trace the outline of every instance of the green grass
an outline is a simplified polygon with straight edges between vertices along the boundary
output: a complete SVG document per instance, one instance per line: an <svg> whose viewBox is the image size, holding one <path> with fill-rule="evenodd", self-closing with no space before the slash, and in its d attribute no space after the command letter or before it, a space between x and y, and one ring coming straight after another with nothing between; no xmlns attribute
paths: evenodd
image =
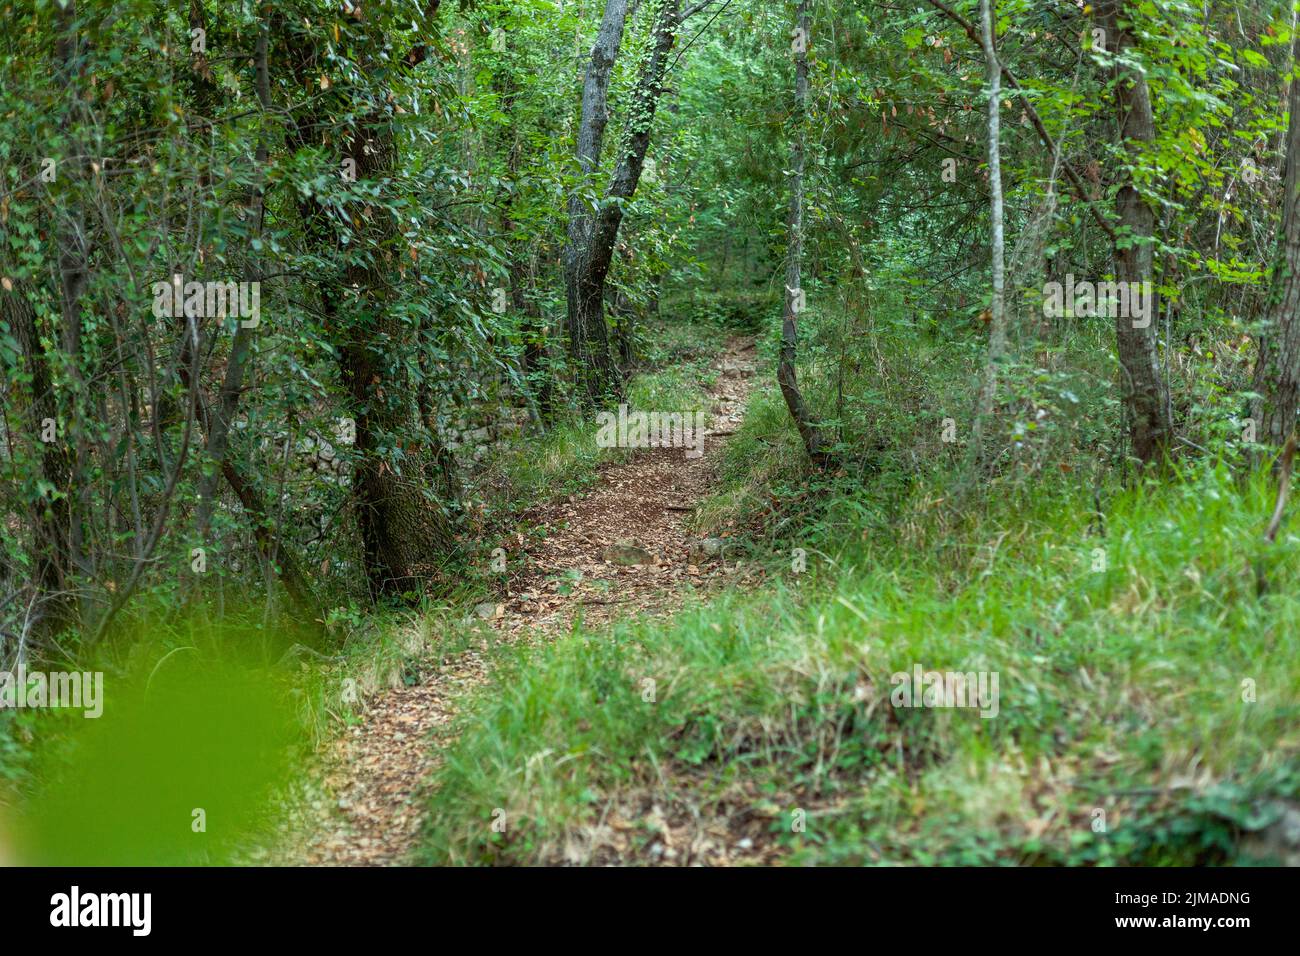
<svg viewBox="0 0 1300 956"><path fill-rule="evenodd" d="M809 539L809 574L789 574L788 539L772 546L773 587L682 612L669 626L629 622L605 634L579 631L549 648L522 653L483 696L441 772L424 853L429 862L526 863L557 860L570 838L630 794L707 814L721 802L750 804L792 863L1219 863L1237 860L1240 836L1271 821L1270 799L1294 799L1300 791L1300 610L1297 535L1284 533L1275 549L1259 543L1271 489L1262 476L1241 488L1224 467L1206 466L1168 481L1110 494L1102 539L1092 514L1091 496L1058 479L1029 490L1011 481L957 507L938 477L917 488L886 526L869 510L844 509L833 530ZM988 720L969 710L892 707L890 676L919 664L928 670L995 671L1000 677L1000 713ZM1257 599L1251 561L1267 563L1273 587ZM508 814L505 834L489 826L498 807ZM796 809L807 815L804 832L791 832ZM655 701L643 700L646 678L655 680ZM1246 681L1254 682L1255 702L1242 701Z"/></svg>

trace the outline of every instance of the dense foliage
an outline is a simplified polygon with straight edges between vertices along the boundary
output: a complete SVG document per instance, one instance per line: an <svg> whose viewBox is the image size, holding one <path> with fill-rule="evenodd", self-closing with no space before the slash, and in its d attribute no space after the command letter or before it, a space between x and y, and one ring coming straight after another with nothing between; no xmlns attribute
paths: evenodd
<svg viewBox="0 0 1300 956"><path fill-rule="evenodd" d="M1180 677L1196 696L1247 674L1274 679L1272 703L1294 715L1295 673L1266 659L1293 655L1295 536L1267 518L1284 505L1300 394L1300 87L1296 79L1297 14L1291 0L0 0L0 669L51 661L92 661L145 674L199 630L276 661L297 642L329 654L374 634L373 614L455 604L490 582L490 554L524 502L569 492L591 478L593 413L628 401L666 404L732 333L754 335L770 368L723 466L722 490L698 509L699 528L739 530L778 565L798 545L836 557L806 591L647 630L596 655L584 636L535 669L526 661L447 772L438 859L553 859L594 789L628 782L620 777L650 739L657 757L695 767L754 758L773 796L797 789L834 824L802 852L815 860L1177 862L1231 856L1230 839L1187 821L1247 814L1237 797L1294 795L1294 764L1264 752L1284 745L1280 710L1245 745L1232 728L1235 710L1180 703L1174 723L1196 737L1222 786L1206 795L1121 805L1150 824L1118 846L1072 841L1038 800L1056 784L1052 773L1005 768L1052 760L1063 750L1097 786L1121 789L1173 771L1157 754L1165 737L1115 729L1134 718L1127 696ZM1044 642L1058 645L1040 696L989 738L961 727L851 725L875 674L858 653L865 634L899 660L925 654L966 665L996 652L1005 671L1041 664ZM617 782L578 761L527 800L535 842L506 844L456 825L532 751L575 746L547 721L521 721L521 696L554 694L557 712L583 711L577 688L657 662L697 676L646 720L597 722L583 745L601 749ZM859 828L858 819L892 820L926 788L911 773L970 763L974 771L935 787L944 816L914 830ZM974 847L929 832L946 821L982 821L998 838ZM0 721L0 777L27 760ZM1074 674L1119 695L1078 704ZM1078 563L1105 549L1111 571L1098 577Z"/></svg>

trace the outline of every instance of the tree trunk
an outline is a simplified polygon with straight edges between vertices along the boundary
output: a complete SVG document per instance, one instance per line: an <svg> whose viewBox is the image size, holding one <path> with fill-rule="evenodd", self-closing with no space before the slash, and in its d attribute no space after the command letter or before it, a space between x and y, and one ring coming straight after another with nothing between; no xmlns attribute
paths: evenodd
<svg viewBox="0 0 1300 956"><path fill-rule="evenodd" d="M573 242L574 219L570 219L570 257L567 263L571 348L575 329L589 347L583 368L586 400L591 406L621 387L621 380L610 350L604 312L604 291L626 202L633 197L640 180L671 50L675 43L680 21L680 0L663 0L654 23L651 50L631 95L629 130L604 200L593 219L583 216L578 244ZM584 90L583 122L587 124L587 96ZM583 150L583 139L580 131L579 150ZM603 122L598 133L603 136ZM595 154L598 160L599 142Z"/></svg>
<svg viewBox="0 0 1300 956"><path fill-rule="evenodd" d="M1006 351L1007 327L1005 300L1004 216L1000 161L1000 118L1001 74L996 52L992 0L980 0L983 47L987 65L989 103L988 108L988 162L990 193L992 282L991 318L988 347L972 430L971 460L978 469L985 465L983 433L985 421L993 414L996 399L998 368Z"/></svg>
<svg viewBox="0 0 1300 956"><path fill-rule="evenodd" d="M586 194L593 188L592 178L599 167L604 135L609 116L607 104L609 82L619 50L627 16L627 0L607 0L584 83L576 152L581 180L568 200L568 227L565 266L568 334L571 361L581 383L584 400L592 407L616 386L617 376L610 350L603 312L604 273L594 261L593 234L595 220Z"/></svg>
<svg viewBox="0 0 1300 956"><path fill-rule="evenodd" d="M523 292L526 270L522 260L511 264L512 302L523 317L522 327L523 347L521 370L524 381L532 396L530 404L535 406L540 424L545 428L553 421L554 415L551 373L546 363L547 351L547 329L545 320L536 304L525 297Z"/></svg>
<svg viewBox="0 0 1300 956"><path fill-rule="evenodd" d="M242 390L252 333L241 317L237 322L223 383L207 422L207 433L205 470L199 481L196 520L197 539L200 545L206 547L219 480L227 453L230 429L236 414ZM264 22L260 25L254 58L255 68L255 84L259 105L265 115L271 108L269 69L269 26ZM252 205L255 236L261 234L264 211L263 191L260 183L254 193ZM259 140L255 153L255 159L259 177L263 175L268 162L268 151L264 138ZM247 281L260 281L260 270L254 261L246 271ZM213 334L224 331L219 326Z"/></svg>
<svg viewBox="0 0 1300 956"><path fill-rule="evenodd" d="M1154 211L1138 191L1130 174L1117 194L1118 238L1114 252L1116 281L1136 290L1152 284L1148 314L1141 318L1119 314L1126 310L1116 309L1117 352L1121 368L1123 401L1133 455L1146 465L1160 458L1172 437L1171 407L1167 386L1160 374L1157 349L1158 298L1153 286ZM1103 0L1098 9L1099 21L1106 33L1107 50L1116 58L1117 114L1121 143L1146 144L1156 137L1148 85L1142 73L1119 62L1135 44L1129 29L1131 23L1125 0Z"/></svg>
<svg viewBox="0 0 1300 956"><path fill-rule="evenodd" d="M73 463L62 433L56 432L54 441L42 444L40 456L40 479L49 485L49 491L31 502L29 514L32 536L33 584L36 589L36 612L41 631L56 632L76 622L70 553L71 525L70 495ZM46 421L59 419L49 359L39 337L36 313L19 287L0 291L0 314L17 343L30 381L30 392L21 432L27 437L39 442Z"/></svg>
<svg viewBox="0 0 1300 956"><path fill-rule="evenodd" d="M362 538L364 567L372 597L404 595L419 590L453 548L454 540L451 518L442 505L450 496L435 442L423 427L409 362L418 347L407 324L389 307L388 250L398 235L397 225L383 207L356 204L346 210L347 219L358 226L349 243L333 232L334 216L311 200L299 202L305 230L315 243L336 242L332 253L351 257L341 277L329 277L322 282L321 307L334 338L343 385L348 395L356 435L352 494ZM349 118L342 145L343 158L353 160L358 185L372 179L381 191L395 166L396 143L392 122L381 106L366 113L336 95L329 102ZM299 117L290 138L293 146L324 146L321 137L331 124L317 114ZM300 86L305 84L315 54L304 50L294 65ZM420 64L429 52L423 44L409 52L406 65ZM430 20L438 10L438 2L429 2L425 16ZM316 101L312 109L330 109Z"/></svg>
<svg viewBox="0 0 1300 956"><path fill-rule="evenodd" d="M452 548L452 524L439 503L445 488L439 467L428 447L406 443L401 463L390 462L385 448L419 432L418 412L406 359L412 348L406 324L387 309L388 287L380 270L383 258L376 254L368 265L349 264L342 287L335 287L328 311L352 315L341 324L340 367L354 413L357 455L353 477L353 491L362 535L365 567L372 595L397 595L418 589ZM391 127L382 119L363 122L350 139L346 155L355 161L358 181L385 178L393 164L395 150ZM394 225L384 211L375 211L371 240L380 246L395 235ZM342 296L352 296L354 301L344 304Z"/></svg>
<svg viewBox="0 0 1300 956"><path fill-rule="evenodd" d="M622 290L616 292L613 307L616 317L615 335L617 343L621 374L626 378L630 373L634 360L634 344L635 308Z"/></svg>
<svg viewBox="0 0 1300 956"><path fill-rule="evenodd" d="M59 425L73 437L71 474L68 489L69 510L69 563L85 580L93 577L94 565L85 540L87 516L91 508L89 483L86 478L90 468L89 431L82 423L88 398L82 361L83 320L81 300L89 279L89 245L81 193L86 165L78 135L84 68L75 0L70 0L58 10L59 33L55 45L55 67L60 82L73 90L69 112L62 125L68 141L68 156L59 163L59 173L70 200L58 217L56 229L61 315L60 340L72 386L70 400Z"/></svg>
<svg viewBox="0 0 1300 956"><path fill-rule="evenodd" d="M498 145L506 154L506 173L512 188L502 197L501 230L507 242L513 246L508 267L509 290L511 306L519 320L519 328L523 346L519 371L529 415L533 422L544 429L553 418L550 373L545 363L547 332L546 323L537 304L527 293L531 278L528 262L531 240L527 235L522 243L516 235L519 223L514 218L516 204L520 194L520 172L524 148L522 138L515 133L515 106L519 91L517 81L508 69L494 75L493 81L498 90L508 133Z"/></svg>
<svg viewBox="0 0 1300 956"><path fill-rule="evenodd" d="M1251 410L1260 443L1281 447L1296 426L1297 404L1300 400L1300 171L1300 83L1291 80L1289 96L1289 118L1286 143L1282 221L1278 238L1265 315L1265 327L1259 342L1259 352L1254 374L1253 391L1262 397L1255 400ZM1300 39L1293 41L1293 66L1300 55Z"/></svg>
<svg viewBox="0 0 1300 956"><path fill-rule="evenodd" d="M205 470L200 478L196 514L196 535L200 545L206 547L220 478L224 477L249 519L263 559L276 569L292 604L318 646L323 636L323 614L297 561L268 525L268 510L260 493L229 456L229 436L241 396L253 330L243 324L242 317L237 323L224 378L214 403L200 401L200 417L206 433ZM265 112L271 110L269 58L269 25L264 22L260 25L254 58L256 91L260 107ZM251 203L255 234L261 234L265 206L263 188L259 184ZM265 140L261 138L254 153L259 175L269 162L269 152ZM260 281L260 270L254 262L246 272L247 281ZM190 389L187 359L181 366L184 383Z"/></svg>
<svg viewBox="0 0 1300 956"><path fill-rule="evenodd" d="M797 317L804 303L801 281L803 226L803 179L805 168L806 115L809 85L806 49L809 38L808 0L799 0L794 34L795 76L795 108L791 149L792 153L788 218L788 248L781 345L778 364L777 377L786 404L811 460L822 465L827 458L820 430L813 420L798 385L796 367L797 341Z"/></svg>

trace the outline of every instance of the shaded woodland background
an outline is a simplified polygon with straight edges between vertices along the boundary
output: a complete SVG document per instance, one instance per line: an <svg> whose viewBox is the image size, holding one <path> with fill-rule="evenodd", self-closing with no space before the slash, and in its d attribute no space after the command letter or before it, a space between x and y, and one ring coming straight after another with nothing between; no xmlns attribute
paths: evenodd
<svg viewBox="0 0 1300 956"><path fill-rule="evenodd" d="M1083 554L1130 546L1113 531L1205 526L1195 510L1223 500L1229 602L1279 599L1294 576L1295 542L1283 523L1300 382L1300 84L1295 83L1296 11L1290 2L843 2L748 0L261 2L45 0L5 4L0 63L0 666L94 660L116 668L177 646L186 621L220 622L271 661L297 642L331 655L391 610L467 601L493 577L490 554L525 502L566 492L598 459L588 439L593 413L626 399L635 376L720 353L729 336L756 336L769 377L721 474L725 494L700 513L786 555L792 542L819 549L912 547L934 581L988 551L987 509L1018 502L1024 525L1070 527ZM1044 287L1067 279L1153 283L1155 315L1145 328L1124 317L1044 314ZM157 316L154 285L182 281L260 284L260 322L194 308ZM1239 650L1294 614L1290 603L1231 626ZM1007 597L1028 614L1077 590ZM1125 511L1136 488L1183 502ZM1025 536L1024 573L1055 560ZM1169 575L1196 563L1169 540Z"/></svg>

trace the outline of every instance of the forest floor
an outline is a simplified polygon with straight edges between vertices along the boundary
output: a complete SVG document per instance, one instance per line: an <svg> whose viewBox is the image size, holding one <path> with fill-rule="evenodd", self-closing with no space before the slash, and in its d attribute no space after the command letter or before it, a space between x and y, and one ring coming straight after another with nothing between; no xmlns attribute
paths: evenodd
<svg viewBox="0 0 1300 956"><path fill-rule="evenodd" d="M568 631L578 619L590 629L635 616L668 617L698 595L726 586L746 586L748 572L714 554L688 531L689 514L716 484L719 450L742 418L756 364L753 338L731 339L713 367L714 379L707 391L713 408L702 456L691 458L680 448L640 449L625 462L603 465L598 483L588 492L536 505L519 517L518 525L543 532L502 542L518 572L511 576L503 594L473 610L484 626L483 640L459 653L418 662L413 683L385 691L366 704L362 719L329 742L319 761L319 778L292 827L293 834L274 855L275 862L305 865L400 865L409 861L419 841L424 813L442 755L455 738L457 718L490 677L494 644L544 641Z"/></svg>

